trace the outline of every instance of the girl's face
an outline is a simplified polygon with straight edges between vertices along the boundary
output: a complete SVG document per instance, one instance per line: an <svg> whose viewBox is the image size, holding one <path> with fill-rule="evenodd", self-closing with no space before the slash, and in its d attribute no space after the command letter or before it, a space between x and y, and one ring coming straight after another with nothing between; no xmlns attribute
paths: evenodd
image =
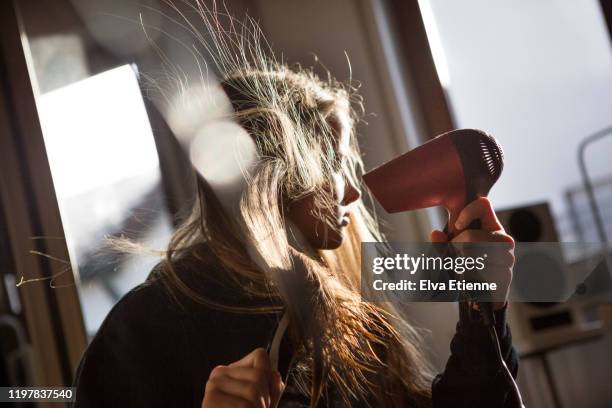
<svg viewBox="0 0 612 408"><path fill-rule="evenodd" d="M296 226L302 238L314 249L334 249L340 246L344 238L345 228L350 223L351 204L359 200L361 193L345 176L345 163L349 149L351 128L349 117L346 113L341 112L334 115L330 122L335 138L334 148L337 156L343 165L337 166L338 170L332 173L332 195L334 202L333 208L326 208L324 216L335 223L335 228L330 227L316 210L314 196L309 194L289 204L285 210L287 218L293 225L289 227L289 233L292 234L291 228Z"/></svg>

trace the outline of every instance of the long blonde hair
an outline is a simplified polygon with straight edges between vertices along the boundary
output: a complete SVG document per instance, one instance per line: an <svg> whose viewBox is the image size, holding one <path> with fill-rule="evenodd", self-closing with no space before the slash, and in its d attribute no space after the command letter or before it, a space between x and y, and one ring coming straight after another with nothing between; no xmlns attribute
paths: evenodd
<svg viewBox="0 0 612 408"><path fill-rule="evenodd" d="M164 281L175 298L187 297L215 308L238 313L265 313L287 311L291 319L291 334L304 359L299 380L311 396L311 406L315 407L326 393L334 390L348 406L353 401L375 396L377 403L388 406L408 402L418 407L431 405L431 388L429 369L421 352L417 331L388 305L363 302L360 295L361 242L383 240L376 221L361 199L355 203L343 243L335 250L299 251L289 244L287 222L283 214L283 206L307 195L313 195L317 216L331 228L336 228L328 214L335 203L328 187L333 172L342 171L345 177L364 191L361 180L363 165L354 130L360 115L361 102L354 89L331 78L322 81L312 70L279 62L266 47L258 26L250 18L237 29L230 16L232 30L220 29L219 12L205 8L199 0L193 7L200 13L209 38L202 44L211 55L219 72L221 86L231 101L234 120L246 130L256 145L257 160L245 175L245 187L240 196L237 214L233 214L222 204L205 177L197 177L197 195L191 214L176 231L169 245L161 266ZM229 304L201 295L183 280L177 262L186 258L204 263L206 253L212 253L230 288L252 300L253 306ZM345 163L341 163L334 148L335 138L330 121L341 112L351 118L350 148ZM207 268L201 267L198 273L207 274Z"/></svg>

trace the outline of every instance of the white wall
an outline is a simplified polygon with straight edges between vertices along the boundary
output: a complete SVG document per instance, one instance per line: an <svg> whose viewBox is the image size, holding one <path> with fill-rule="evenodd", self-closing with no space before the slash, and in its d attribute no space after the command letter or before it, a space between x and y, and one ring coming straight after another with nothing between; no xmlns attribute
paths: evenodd
<svg viewBox="0 0 612 408"><path fill-rule="evenodd" d="M509 207L537 201L550 201L565 239L573 239L565 224L567 215L562 195L566 189L581 182L576 157L578 144L586 136L612 124L612 48L598 0L512 0L425 0L420 3L431 5L450 79L447 88L458 127L479 127L489 131L501 141L506 153L506 166L500 181L490 195L498 207ZM589 167L595 177L612 176L612 136L587 152Z"/></svg>

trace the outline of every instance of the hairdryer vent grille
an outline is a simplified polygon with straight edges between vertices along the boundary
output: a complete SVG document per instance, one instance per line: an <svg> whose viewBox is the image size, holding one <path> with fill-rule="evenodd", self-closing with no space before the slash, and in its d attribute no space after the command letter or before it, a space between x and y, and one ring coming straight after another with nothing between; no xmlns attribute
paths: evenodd
<svg viewBox="0 0 612 408"><path fill-rule="evenodd" d="M493 138L489 137L485 137L480 139L480 146L484 161L489 172L492 178L496 180L500 175L503 168L503 152L500 146Z"/></svg>

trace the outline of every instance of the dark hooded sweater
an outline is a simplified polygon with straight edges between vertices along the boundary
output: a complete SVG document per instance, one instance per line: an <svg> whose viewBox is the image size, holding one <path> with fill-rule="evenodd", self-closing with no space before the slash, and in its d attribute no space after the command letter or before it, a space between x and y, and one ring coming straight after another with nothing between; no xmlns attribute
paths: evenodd
<svg viewBox="0 0 612 408"><path fill-rule="evenodd" d="M239 314L218 310L190 301L175 302L170 296L156 267L145 282L130 291L113 307L82 357L76 376L76 408L108 407L201 407L206 383L210 373L215 366L228 364L238 360L258 347L266 348L270 343L280 318L278 314ZM462 305L456 332L451 343L451 355L443 372L434 378L432 385L433 407L488 407L510 407L509 387L500 372L492 342L476 311ZM293 349L287 340L282 342L280 361L281 373L286 376L287 387L278 407L307 407L309 400L294 384L290 362ZM235 301L225 288L214 280L202 281L202 271L183 267L180 275L191 287L217 299ZM502 352L512 375L516 377L518 366L517 355L511 344L510 331L506 323L506 310L502 309L494 314ZM368 406L365 402L354 401L351 407ZM328 402L325 406L342 406L338 403Z"/></svg>

